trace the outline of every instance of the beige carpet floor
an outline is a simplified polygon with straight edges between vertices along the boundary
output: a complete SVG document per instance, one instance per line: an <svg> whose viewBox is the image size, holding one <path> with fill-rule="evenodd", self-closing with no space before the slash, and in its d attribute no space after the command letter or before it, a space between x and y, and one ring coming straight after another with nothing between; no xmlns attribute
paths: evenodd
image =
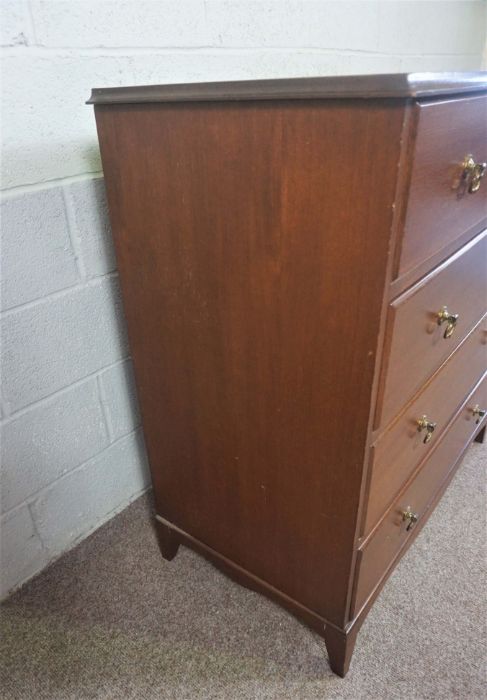
<svg viewBox="0 0 487 700"><path fill-rule="evenodd" d="M344 681L330 673L322 640L270 601L235 584L194 553L182 547L171 564L160 557L151 523L151 505L148 497L139 500L24 587L2 606L0 697L7 700L162 699L324 699L480 699L485 697L485 535L484 446L473 445L437 510L384 589L360 633L350 672Z"/></svg>

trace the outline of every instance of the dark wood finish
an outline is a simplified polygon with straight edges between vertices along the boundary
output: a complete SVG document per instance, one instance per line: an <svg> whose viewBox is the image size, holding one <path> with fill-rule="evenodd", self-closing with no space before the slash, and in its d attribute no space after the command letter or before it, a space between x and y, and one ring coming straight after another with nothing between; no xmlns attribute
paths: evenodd
<svg viewBox="0 0 487 700"><path fill-rule="evenodd" d="M276 602L304 622L325 640L330 665L333 671L342 677L346 675L349 667L360 625L355 625L351 630L343 630L329 623L301 604L252 574L190 535L166 521L160 516L156 516L157 531L162 534L162 545L159 537L162 554L165 559L172 559L174 555L171 550L173 546L179 547L179 543L183 543L196 551L218 567L239 584L257 592L262 593ZM168 552L168 541L170 548Z"/></svg>
<svg viewBox="0 0 487 700"><path fill-rule="evenodd" d="M430 271L434 269L449 258L470 241L477 235L479 230L478 224L474 228L466 231L429 258L399 277L391 281L389 288L389 292L388 297L391 301L409 288L421 278L427 275ZM482 230L487 227L487 218L482 224Z"/></svg>
<svg viewBox="0 0 487 700"><path fill-rule="evenodd" d="M469 442L473 439L477 429L471 409L477 404L487 405L487 381L485 378L468 398L448 431L432 451L426 461L417 474L397 499L373 535L361 548L359 557L356 592L352 614L358 613L380 579L388 569L412 531L407 529L407 524L403 520L402 514L409 507L421 517L427 512L429 503L433 500L437 492Z"/></svg>
<svg viewBox="0 0 487 700"><path fill-rule="evenodd" d="M486 90L485 76L386 76L129 88L94 91L95 109L129 336L156 499L158 535L163 556L171 559L180 543L192 547L238 581L271 597L324 637L333 670L345 675L361 623L395 562L416 535L451 476L453 461L482 430L482 424L460 431L452 421L435 440L425 460L390 450L391 468L398 477L383 506L418 479L428 499L421 520L402 545L385 558L371 556L370 574L361 562L388 518L387 512L366 541L361 537L368 501L387 488L378 484L378 464L386 463L387 425L396 414L398 424L427 398L438 402L446 423L474 381L479 359L466 336L482 316L483 281L480 236L460 251L460 247L478 233L476 225L440 239L434 229L435 251L394 281L405 227L416 205L407 200L422 156L417 135L417 96L456 95L468 112L476 101L461 96ZM461 314L457 332L444 346L427 332L443 304ZM384 399L388 414L380 430L372 431ZM371 465L370 450L375 447L381 461ZM452 383L444 397L440 376Z"/></svg>
<svg viewBox="0 0 487 700"><path fill-rule="evenodd" d="M167 525L159 520L155 519L155 525L158 542L161 553L164 559L171 561L176 555L180 546L180 542L175 531Z"/></svg>
<svg viewBox="0 0 487 700"><path fill-rule="evenodd" d="M376 426L385 427L414 394L455 349L481 318L485 310L485 301L487 297L487 280L485 272L487 257L487 231L484 232L412 288L390 304L387 337L388 350L387 354L388 360L383 366L383 392L377 408ZM450 338L444 339L444 327L437 324L437 313L446 305L451 312L459 314L458 325Z"/></svg>
<svg viewBox="0 0 487 700"><path fill-rule="evenodd" d="M359 629L358 626L346 631L339 630L326 625L323 634L329 659L330 666L334 673L343 678L348 672Z"/></svg>
<svg viewBox="0 0 487 700"><path fill-rule="evenodd" d="M181 84L156 85L93 89L88 104L156 103L162 102L248 100L327 99L434 97L457 94L465 94L487 90L487 72L473 72L469 73L423 73L317 77Z"/></svg>
<svg viewBox="0 0 487 700"><path fill-rule="evenodd" d="M395 183L388 174L398 161L402 110L388 102L362 103L352 109L343 103L156 106L97 108L97 119L130 338L159 514L335 624L343 624L347 617L346 600L351 559L355 550L355 517L358 506L382 297ZM337 464L353 464L347 483L335 480ZM349 313L339 302L346 297L348 309L368 308L365 314ZM120 168L119 154L123 152L132 167ZM370 235L362 236L364 219L370 227ZM379 164L371 174L371 158ZM332 560L334 576L327 574Z"/></svg>
<svg viewBox="0 0 487 700"><path fill-rule="evenodd" d="M439 370L416 398L408 404L398 418L386 431L382 433L372 448L373 454L367 511L364 528L365 533L369 532L386 510L409 477L442 435L450 419L471 389L483 374L486 367L486 353L485 340L487 332L487 317L484 318L445 364ZM424 415L438 424L428 444L424 444L424 433L418 432L417 420Z"/></svg>
<svg viewBox="0 0 487 700"><path fill-rule="evenodd" d="M384 571L382 576L368 597L364 605L360 609L356 609L352 620L347 626L347 631L351 631L361 627L370 609L394 570L396 566L420 533L425 524L451 482L461 464L462 459L471 443L466 442L455 463L432 500L428 505L427 510L422 516L411 531L403 546L399 550L387 569ZM487 426L480 425L474 441ZM353 591L355 596L356 584ZM359 556L356 561L359 562ZM356 569L358 572L358 565Z"/></svg>
<svg viewBox="0 0 487 700"><path fill-rule="evenodd" d="M320 635L324 637L325 624L328 628L335 628L338 632L340 630L308 608L280 591L242 567L183 530L165 520L157 514L156 522L164 528L172 531L173 539L197 552L238 583L252 590L265 595L302 621Z"/></svg>
<svg viewBox="0 0 487 700"><path fill-rule="evenodd" d="M461 165L466 155L472 154L477 162L487 162L487 96L474 96L462 100L430 101L417 104L415 108L416 129L417 133L412 158L412 169L407 212L402 243L399 247L400 252L397 276L401 276L441 251L467 231L475 233L483 228L487 219L487 187L483 186L475 193L469 193L461 179Z"/></svg>
<svg viewBox="0 0 487 700"><path fill-rule="evenodd" d="M479 433L475 436L474 441L480 443L484 443L485 439L486 427L485 426L478 432Z"/></svg>

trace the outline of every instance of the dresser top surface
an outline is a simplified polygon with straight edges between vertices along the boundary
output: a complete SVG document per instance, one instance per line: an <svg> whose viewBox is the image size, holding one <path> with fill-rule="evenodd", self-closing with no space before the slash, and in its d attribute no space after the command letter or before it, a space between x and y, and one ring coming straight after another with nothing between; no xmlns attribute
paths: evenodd
<svg viewBox="0 0 487 700"><path fill-rule="evenodd" d="M392 98L421 98L462 94L483 91L487 91L487 71L464 73L415 73L335 76L220 82L210 82L104 88L94 88L87 104L155 103L160 102L255 100L299 99Z"/></svg>

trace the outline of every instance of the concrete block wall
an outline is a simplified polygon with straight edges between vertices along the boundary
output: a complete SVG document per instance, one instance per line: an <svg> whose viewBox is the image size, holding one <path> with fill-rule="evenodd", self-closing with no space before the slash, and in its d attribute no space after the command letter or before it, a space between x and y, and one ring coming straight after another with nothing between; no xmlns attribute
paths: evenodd
<svg viewBox="0 0 487 700"><path fill-rule="evenodd" d="M69 0L2 0L0 7L2 58L2 108L1 297L2 381L0 415L2 432L1 541L2 595L21 584L147 489L149 481L121 306L92 109L83 104L94 86L308 75L409 71L478 70L485 41L486 7L484 0L361 0Z"/></svg>
<svg viewBox="0 0 487 700"><path fill-rule="evenodd" d="M2 238L2 284L0 329L2 342L1 426L2 430L1 523L1 573L3 594L23 582L143 492L150 482L140 427L131 363L129 358L102 181L101 177L40 189L5 192L0 207Z"/></svg>

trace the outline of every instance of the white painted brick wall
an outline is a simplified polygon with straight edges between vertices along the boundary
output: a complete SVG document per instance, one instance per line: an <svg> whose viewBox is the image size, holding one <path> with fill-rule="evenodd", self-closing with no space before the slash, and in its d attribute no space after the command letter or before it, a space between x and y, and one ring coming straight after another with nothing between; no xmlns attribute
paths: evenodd
<svg viewBox="0 0 487 700"><path fill-rule="evenodd" d="M107 411L108 421L108 429L111 439L117 439L134 430L140 423L140 418L136 398L135 382L131 362L126 360L103 371L98 375L100 398Z"/></svg>
<svg viewBox="0 0 487 700"><path fill-rule="evenodd" d="M76 284L79 280L75 257L70 242L66 213L63 204L62 190L42 190L4 199L0 205L0 219L2 223L2 250L1 305L2 311L34 300Z"/></svg>
<svg viewBox="0 0 487 700"><path fill-rule="evenodd" d="M109 434L98 390L97 379L93 377L30 407L5 423L3 433L3 468L1 498L2 511L5 512L21 503L71 470L105 449L109 444ZM135 426L131 426L125 433L131 432Z"/></svg>
<svg viewBox="0 0 487 700"><path fill-rule="evenodd" d="M2 391L3 407L14 412L116 362L128 354L120 305L120 300L117 279L113 277L105 277L37 301L4 314L1 323L1 332L3 341L2 362Z"/></svg>
<svg viewBox="0 0 487 700"><path fill-rule="evenodd" d="M67 185L64 192L67 210L71 225L71 239L78 258L80 276L85 279L101 276L116 270L116 265L110 229L104 184L103 178L97 178Z"/></svg>
<svg viewBox="0 0 487 700"><path fill-rule="evenodd" d="M487 24L486 3L481 0L384 1L269 0L2 0L0 7L2 58L2 232L1 283L2 380L0 411L2 429L1 536L1 596L21 584L127 504L147 487L149 480L118 289L117 275L109 228L93 112L84 102L93 86L307 75L410 71L470 70L479 69Z"/></svg>
<svg viewBox="0 0 487 700"><path fill-rule="evenodd" d="M485 35L484 0L385 0L339 1L315 0L73 0L20 0L12 5L28 5L29 10L6 22L3 79L4 102L2 132L4 141L3 186L8 187L101 171L92 110L83 106L92 86L265 77L367 72L459 70L478 69ZM0 10L8 20L12 3L1 3Z"/></svg>
<svg viewBox="0 0 487 700"><path fill-rule="evenodd" d="M45 548L35 528L29 507L26 503L22 506L3 515L0 520L1 535L0 544L1 567L0 572L0 581L4 594L22 582L27 580L47 565L52 557Z"/></svg>
<svg viewBox="0 0 487 700"><path fill-rule="evenodd" d="M140 430L134 380L128 353L106 208L103 180L95 178L38 189L19 188L7 192L2 202L2 312L0 324L2 342L1 375L2 442L1 509L1 589L2 595L37 572L145 490L150 482Z"/></svg>
<svg viewBox="0 0 487 700"><path fill-rule="evenodd" d="M95 524L105 519L107 514L120 509L120 505L126 505L134 494L139 494L147 484L148 477L142 442L139 433L132 433L120 439L99 455L66 475L44 490L31 504L31 510L36 529L43 544L50 551L61 552L86 533L87 523Z"/></svg>
<svg viewBox="0 0 487 700"><path fill-rule="evenodd" d="M208 32L205 17L205 3L200 0L136 0L112 0L100 2L96 0L71 0L67 2L36 0L30 0L34 18L37 43L42 46L51 47L82 47L139 48L208 46Z"/></svg>

